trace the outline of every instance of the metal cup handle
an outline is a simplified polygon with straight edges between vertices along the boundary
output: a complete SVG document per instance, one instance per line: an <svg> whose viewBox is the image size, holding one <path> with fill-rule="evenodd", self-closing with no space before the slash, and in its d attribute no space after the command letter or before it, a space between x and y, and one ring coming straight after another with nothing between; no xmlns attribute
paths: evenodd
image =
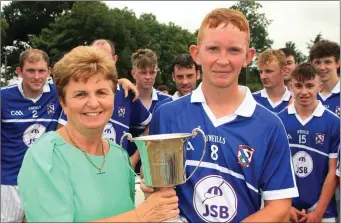
<svg viewBox="0 0 341 223"><path fill-rule="evenodd" d="M206 151L206 140L205 133L200 129L200 125L199 127L192 130L192 138L194 138L197 134L198 131L202 136L204 141L204 146L202 155L198 165L192 172L189 177L185 179L185 182L187 182L193 175L199 167L204 158Z"/></svg>
<svg viewBox="0 0 341 223"><path fill-rule="evenodd" d="M120 146L122 150L122 153L125 158L126 161L129 168L134 174L135 176L139 176L136 173L129 164L129 161L126 156L123 150L124 150L123 147L123 142L126 137L127 137L128 140L132 142L134 142L133 139L132 135L130 133L126 133L126 131L122 136L120 140Z"/></svg>

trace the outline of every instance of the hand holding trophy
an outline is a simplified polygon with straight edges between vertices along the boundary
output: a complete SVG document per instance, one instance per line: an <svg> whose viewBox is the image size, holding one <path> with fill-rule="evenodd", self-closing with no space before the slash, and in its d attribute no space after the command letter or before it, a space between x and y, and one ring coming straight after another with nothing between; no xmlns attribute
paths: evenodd
<svg viewBox="0 0 341 223"><path fill-rule="evenodd" d="M156 190L162 190L162 188L173 187L184 183L193 176L203 159L206 151L206 137L204 132L199 127L193 129L192 133L181 133L163 134L143 136L133 138L130 133L126 133L122 136L120 144L122 145L123 141L126 137L137 145L141 157L142 167L144 178L144 183L146 186L156 188ZM187 144L190 137L195 137L197 133L201 134L204 141L203 152L198 165L188 177L186 177L185 165L186 159ZM170 219L167 221L176 222L184 222L179 215L176 219Z"/></svg>

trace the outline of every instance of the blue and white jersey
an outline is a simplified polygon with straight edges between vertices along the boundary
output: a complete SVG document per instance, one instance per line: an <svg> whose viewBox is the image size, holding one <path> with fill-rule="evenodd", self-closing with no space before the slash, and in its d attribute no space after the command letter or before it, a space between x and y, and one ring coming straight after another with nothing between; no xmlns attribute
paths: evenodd
<svg viewBox="0 0 341 223"><path fill-rule="evenodd" d="M33 142L44 133L50 131L55 131L61 114L62 109L58 100L55 85L46 83L43 88L43 92L38 98L30 99L25 97L22 87L22 80L15 84L1 89L1 162L1 185L17 185L17 177L22 164L23 159L26 152Z"/></svg>
<svg viewBox="0 0 341 223"><path fill-rule="evenodd" d="M296 177L296 181L299 192L299 197L294 199L292 205L299 210L305 209L311 212L315 208L320 196L324 182L329 170L329 159L333 158L336 159L340 141L340 119L333 113L324 107L320 101L318 105L311 116L304 120L303 121L297 113L293 102L286 111L285 110L278 114L282 121L286 129L291 150L294 170ZM329 218L337 216L335 199L334 196L326 211L324 218Z"/></svg>
<svg viewBox="0 0 341 223"><path fill-rule="evenodd" d="M336 174L339 178L340 176L340 149L339 147L338 154L338 158L337 165Z"/></svg>
<svg viewBox="0 0 341 223"><path fill-rule="evenodd" d="M156 104L161 101L171 98L172 97L164 93L153 88L152 91L152 100L150 104L147 108L148 109L150 113L152 113L154 109ZM135 137L139 136L144 133L146 126L147 125L131 125L131 127L129 131L129 133L131 133L133 137ZM128 153L130 156L134 154L137 149L135 143L129 141L127 146L128 148Z"/></svg>
<svg viewBox="0 0 341 223"><path fill-rule="evenodd" d="M318 95L318 100L320 100L325 107L336 114L336 115L340 117L340 80L333 89L329 95L325 96L320 93Z"/></svg>
<svg viewBox="0 0 341 223"><path fill-rule="evenodd" d="M155 105L152 113L153 113L162 105L166 103L174 101L180 98L178 94L178 90L173 96L161 101L157 102L156 105Z"/></svg>
<svg viewBox="0 0 341 223"><path fill-rule="evenodd" d="M120 140L122 136L125 132L128 132L131 125L137 126L135 125L146 126L150 121L152 116L139 99L133 102L134 94L130 91L126 99L125 96L124 89L117 85L117 91L115 95L114 102L114 110L111 118L104 128L103 132L103 136L108 139L109 139L117 144L120 144ZM63 112L61 118L63 121L63 125L66 125L67 119L66 115ZM127 140L124 140L122 147L126 149L127 147Z"/></svg>
<svg viewBox="0 0 341 223"><path fill-rule="evenodd" d="M270 200L289 198L298 196L291 160L290 150L284 127L279 118L254 100L250 91L247 87L240 86L240 90L246 92L245 98L234 114L217 119L207 104L200 84L198 88L190 94L170 103L163 105L154 113L150 126L150 134L185 133L191 133L193 129L199 127L206 133L207 147L203 161L195 174L186 183L175 187L179 198L180 214L191 222L239 222L259 210L261 206L261 199ZM198 164L202 155L203 141L199 134L195 137L190 139L186 149L186 173L188 177Z"/></svg>
<svg viewBox="0 0 341 223"><path fill-rule="evenodd" d="M281 101L274 103L271 101L269 96L265 89L263 89L259 91L253 93L253 96L256 101L271 111L275 113L278 113L285 109L288 105L292 96L292 95L289 90L285 86L285 92L281 100Z"/></svg>

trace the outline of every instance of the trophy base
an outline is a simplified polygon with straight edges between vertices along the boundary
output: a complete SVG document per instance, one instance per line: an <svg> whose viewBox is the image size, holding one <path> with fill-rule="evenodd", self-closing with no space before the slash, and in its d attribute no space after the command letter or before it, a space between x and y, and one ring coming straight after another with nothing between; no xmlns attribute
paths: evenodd
<svg viewBox="0 0 341 223"><path fill-rule="evenodd" d="M184 223L188 223L187 219L179 215L177 216L174 218L172 218L161 222L175 222Z"/></svg>

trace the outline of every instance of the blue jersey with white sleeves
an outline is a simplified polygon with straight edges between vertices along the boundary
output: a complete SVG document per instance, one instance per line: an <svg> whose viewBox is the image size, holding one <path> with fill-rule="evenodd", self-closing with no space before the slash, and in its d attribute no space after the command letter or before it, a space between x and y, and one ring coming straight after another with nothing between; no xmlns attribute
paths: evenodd
<svg viewBox="0 0 341 223"><path fill-rule="evenodd" d="M150 126L149 134L184 133L191 133L194 128L200 127L206 133L207 145L206 154L196 173L185 183L176 187L177 194L179 199L180 214L191 222L239 222L259 210L261 206L261 199L270 200L289 198L298 196L298 192L295 184L288 142L284 128L279 118L265 108L257 104L248 88L240 86L240 90L246 92L245 98L234 114L217 119L207 105L200 84L198 88L190 94L170 103L165 104L155 111ZM186 173L188 177L198 164L202 154L203 142L199 135L190 139L186 153Z"/></svg>
<svg viewBox="0 0 341 223"><path fill-rule="evenodd" d="M329 170L329 159L336 159L340 141L340 120L336 115L324 107L320 101L318 105L310 117L304 120L303 121L297 113L293 102L286 110L285 110L278 114L282 121L286 129L292 155L294 171L296 176L296 181L300 197L293 199L293 206L300 210L305 209L311 212L315 208L320 196L324 182ZM324 219L325 218L337 217L335 198L333 197L325 213Z"/></svg>
<svg viewBox="0 0 341 223"><path fill-rule="evenodd" d="M336 114L336 115L340 117L340 80L333 89L331 93L329 95L325 96L320 93L318 95L318 100L320 100L325 107Z"/></svg>
<svg viewBox="0 0 341 223"><path fill-rule="evenodd" d="M17 185L17 177L25 154L27 150L32 144L38 138L44 133L50 131L55 131L61 114L61 107L57 97L57 92L55 86L47 83L44 85L42 94L38 98L30 99L25 97L22 87L22 79L18 83L1 89L1 185Z"/></svg>
<svg viewBox="0 0 341 223"><path fill-rule="evenodd" d="M266 91L266 89L263 89L259 91L253 93L253 96L256 101L271 111L275 113L278 113L285 109L288 105L292 97L292 96L289 90L285 87L285 92L280 102L274 103L272 102Z"/></svg>
<svg viewBox="0 0 341 223"><path fill-rule="evenodd" d="M120 143L120 140L124 132L128 132L131 125L139 125L143 126L148 125L151 119L151 115L148 110L147 110L139 99L133 102L134 94L130 91L126 99L125 96L124 89L117 84L117 91L115 95L114 102L114 110L112 116L109 121L106 125L103 131L103 136L108 139L118 144ZM64 120L63 124L66 125L67 117L63 112L62 115L62 119ZM122 147L127 149L127 140L124 140Z"/></svg>
<svg viewBox="0 0 341 223"><path fill-rule="evenodd" d="M167 99L171 98L171 96L164 94L164 93L153 88L152 91L152 99L151 103L147 109L148 109L150 113L152 113L157 103ZM129 131L132 135L134 137L140 136L140 135L144 133L146 126L147 125L143 125L137 124L139 125L132 125ZM130 156L134 154L137 149L135 143L128 141L128 146L127 144L128 149L128 153Z"/></svg>

